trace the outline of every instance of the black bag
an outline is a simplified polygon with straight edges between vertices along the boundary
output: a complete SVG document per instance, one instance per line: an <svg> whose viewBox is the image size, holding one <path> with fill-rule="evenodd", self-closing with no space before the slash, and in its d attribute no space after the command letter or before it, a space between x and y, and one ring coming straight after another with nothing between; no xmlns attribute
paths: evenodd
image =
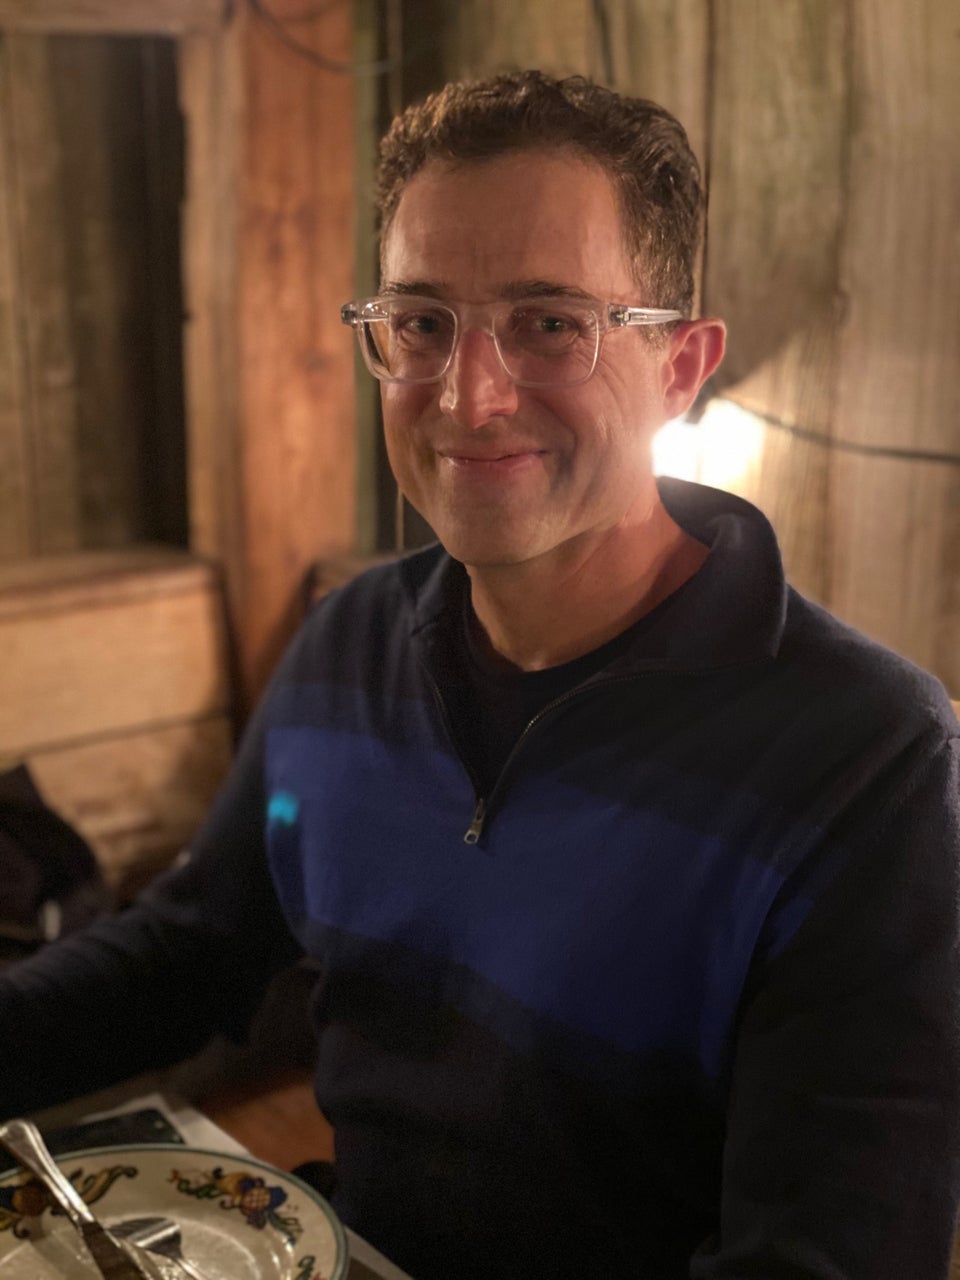
<svg viewBox="0 0 960 1280"><path fill-rule="evenodd" d="M85 924L113 905L93 853L81 836L46 805L24 764L0 775L0 960L11 960Z"/></svg>

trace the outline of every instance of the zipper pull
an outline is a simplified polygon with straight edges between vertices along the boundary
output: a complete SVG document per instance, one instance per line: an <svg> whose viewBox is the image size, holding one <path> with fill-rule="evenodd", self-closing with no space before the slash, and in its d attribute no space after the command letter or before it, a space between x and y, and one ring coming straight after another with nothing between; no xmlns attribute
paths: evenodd
<svg viewBox="0 0 960 1280"><path fill-rule="evenodd" d="M482 833L486 809L486 804L484 799L480 798L477 802L472 821L468 829L463 838L465 843L469 845L473 845L477 844Z"/></svg>

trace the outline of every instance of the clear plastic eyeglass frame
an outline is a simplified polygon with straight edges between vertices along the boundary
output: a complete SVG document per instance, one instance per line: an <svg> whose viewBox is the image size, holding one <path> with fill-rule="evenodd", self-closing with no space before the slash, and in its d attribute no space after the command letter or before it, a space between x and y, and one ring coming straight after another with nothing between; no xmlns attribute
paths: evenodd
<svg viewBox="0 0 960 1280"><path fill-rule="evenodd" d="M437 383L445 377L452 363L462 334L475 327L490 336L502 368L516 385L531 387L570 386L585 382L595 371L603 338L610 329L667 324L683 320L683 314L676 310L634 306L605 302L587 297L543 296L485 304L451 304L434 298L400 294L387 294L348 302L341 307L341 322L355 329L364 363L379 381L411 385ZM551 316L553 307L560 314L572 312L590 320L589 337L592 347L580 348L580 363L575 376L558 376L559 366L548 379L521 377L510 367L511 355L504 352L501 336L503 319L527 309ZM391 314L400 303L412 313L419 309L433 316L450 317L449 346L442 367L426 376L409 376L392 373L383 360L374 333L374 326L390 323Z"/></svg>

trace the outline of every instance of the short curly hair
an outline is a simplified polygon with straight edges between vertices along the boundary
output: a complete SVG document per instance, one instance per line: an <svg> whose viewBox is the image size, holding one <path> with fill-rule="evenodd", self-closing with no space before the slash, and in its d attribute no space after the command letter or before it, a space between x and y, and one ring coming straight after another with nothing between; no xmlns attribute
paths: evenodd
<svg viewBox="0 0 960 1280"><path fill-rule="evenodd" d="M618 195L634 274L648 304L692 313L697 252L703 223L704 198L699 167L682 126L670 112L649 100L624 96L579 76L557 79L536 70L523 70L473 82L451 83L400 113L382 140L377 183L377 204L383 242L408 181L429 162L470 163L526 149L547 148L573 149L608 172Z"/></svg>

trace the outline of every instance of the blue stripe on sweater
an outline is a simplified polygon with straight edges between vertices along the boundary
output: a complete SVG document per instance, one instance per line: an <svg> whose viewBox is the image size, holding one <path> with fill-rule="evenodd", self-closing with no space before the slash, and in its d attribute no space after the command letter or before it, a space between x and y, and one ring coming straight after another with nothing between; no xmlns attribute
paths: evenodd
<svg viewBox="0 0 960 1280"><path fill-rule="evenodd" d="M666 1045L695 1054L704 1070L714 1078L722 1068L746 972L782 878L775 866L745 856L741 841L706 835L658 812L640 774L630 803L616 802L545 773L526 777L503 797L480 847L463 844L474 801L468 778L455 756L408 742L401 748L366 735L303 727L271 729L268 742L268 781L277 820L268 824L271 865L281 899L302 941L327 928L397 946L472 972L532 1011L631 1054Z"/></svg>

